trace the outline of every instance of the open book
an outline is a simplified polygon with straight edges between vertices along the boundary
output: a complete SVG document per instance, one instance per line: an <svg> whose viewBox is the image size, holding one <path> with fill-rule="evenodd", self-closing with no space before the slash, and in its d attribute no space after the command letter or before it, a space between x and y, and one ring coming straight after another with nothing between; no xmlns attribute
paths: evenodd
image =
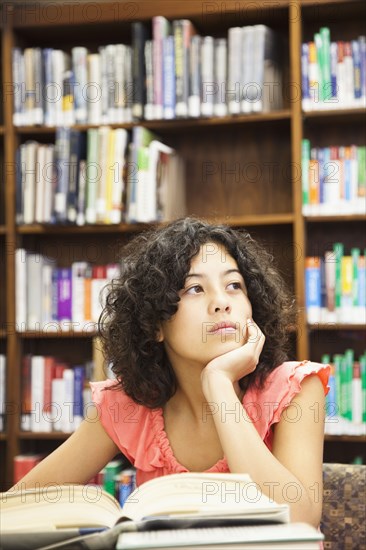
<svg viewBox="0 0 366 550"><path fill-rule="evenodd" d="M50 485L43 488L30 489L15 493L10 492L1 494L0 528L2 533L13 529L26 531L100 527L111 527L119 521L128 519L136 522L156 519L229 518L246 518L252 522L289 522L288 505L278 505L260 492L247 474L213 473L194 473L188 472L155 478L143 484L132 493L121 509L117 500L98 486L90 485Z"/></svg>
<svg viewBox="0 0 366 550"><path fill-rule="evenodd" d="M50 485L46 487L0 494L0 530L2 537L2 549L16 548L13 543L15 539L29 544L21 548L33 548L80 535L85 535L87 529L110 528L112 535L99 547L104 548L114 548L119 534L123 532L208 527L262 524L286 524L289 520L289 509L287 504L277 504L261 493L256 485L247 474L217 473L197 473L187 472L156 478L145 483L131 494L122 508L116 500L98 486L90 485ZM31 534L39 546L33 546L29 542Z"/></svg>

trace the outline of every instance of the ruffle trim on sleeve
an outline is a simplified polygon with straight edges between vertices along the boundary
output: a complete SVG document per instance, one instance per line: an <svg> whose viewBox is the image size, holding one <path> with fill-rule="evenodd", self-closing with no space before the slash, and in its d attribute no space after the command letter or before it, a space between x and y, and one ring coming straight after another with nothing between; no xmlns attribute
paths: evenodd
<svg viewBox="0 0 366 550"><path fill-rule="evenodd" d="M286 381L287 391L281 400L278 407L274 412L274 415L269 425L279 422L282 413L285 408L288 407L296 395L300 393L302 381L307 377L313 374L317 374L322 383L325 396L329 391L328 381L330 372L330 367L329 365L317 363L309 361L304 361L300 363L291 362L291 367Z"/></svg>
<svg viewBox="0 0 366 550"><path fill-rule="evenodd" d="M266 381L265 386L261 391L255 388L248 391L243 400L243 404L262 440L268 438L269 430L272 424L279 422L283 410L288 407L296 395L300 393L302 381L308 376L313 374L317 374L321 381L326 395L329 390L328 381L330 370L330 365L317 363L309 361L293 361L284 363L271 372Z"/></svg>

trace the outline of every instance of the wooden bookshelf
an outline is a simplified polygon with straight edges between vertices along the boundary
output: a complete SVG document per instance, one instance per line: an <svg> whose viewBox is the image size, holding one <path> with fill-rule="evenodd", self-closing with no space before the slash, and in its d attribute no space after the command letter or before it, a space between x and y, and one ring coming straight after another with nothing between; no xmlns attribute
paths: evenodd
<svg viewBox="0 0 366 550"><path fill-rule="evenodd" d="M187 165L188 213L236 227L248 227L251 233L272 249L275 258L296 296L299 313L298 327L293 332L294 358L319 360L323 345L318 335L332 330L339 340L344 337L343 332L355 334L362 330L362 325L308 326L305 314L304 261L315 244L321 248L344 237L347 245L362 242L361 224L366 220L364 215L348 216L306 217L302 216L302 194L298 171L301 161L301 140L307 136L315 145L324 146L332 139L337 145L351 139L360 146L365 140L365 118L363 109L348 109L302 112L300 98L295 95L288 98L284 109L270 113L167 121L143 121L139 124L157 132L163 140L177 149ZM366 4L360 0L302 0L298 2L279 0L269 8L266 3L239 3L233 0L222 3L213 3L210 10L197 0L163 1L139 0L133 3L97 1L98 21L85 17L91 3L58 2L56 18L47 17L47 2L28 10L26 5L9 6L1 29L2 87L12 81L11 53L14 46L29 47L55 47L67 50L76 45L86 45L96 50L99 45L130 40L131 20L150 21L153 16L162 15L171 20L181 18L191 19L201 33L222 37L229 27L262 23L278 30L286 41L285 71L288 80L301 90L301 43L310 38L321 25L329 25L337 41L363 33L362 22L366 15ZM5 204L0 230L7 251L4 268L6 291L0 312L7 327L15 327L15 271L14 254L16 247L45 249L50 241L61 248L67 236L77 244L93 242L102 252L104 261L112 259L116 245L152 224L130 224L82 226L15 225L15 174L8 174L1 191ZM90 341L96 335L75 332L45 333L2 330L0 336L6 349L8 369L7 396L12 403L20 403L21 357L26 350L35 349L51 355L64 349L78 358L90 351ZM206 186L199 171L205 159L227 162L273 162L288 170L272 180L246 186L241 195L233 182L224 189L219 174ZM6 480L9 485L12 479L13 457L44 443L48 449L67 438L67 433L38 434L20 431L20 410L7 418L7 435L0 433L0 458L6 465ZM54 140L56 128L52 127L14 127L12 97L4 93L0 131L0 155L9 166L13 164L17 147L28 139ZM352 453L355 446L365 443L365 439L346 436L326 436L325 447L328 458L338 459L341 455L338 451L344 447ZM131 129L135 123L127 124L108 124L113 128ZM86 124L74 126L84 132L95 126ZM62 252L62 261L67 265L67 256ZM330 352L339 345L332 342Z"/></svg>

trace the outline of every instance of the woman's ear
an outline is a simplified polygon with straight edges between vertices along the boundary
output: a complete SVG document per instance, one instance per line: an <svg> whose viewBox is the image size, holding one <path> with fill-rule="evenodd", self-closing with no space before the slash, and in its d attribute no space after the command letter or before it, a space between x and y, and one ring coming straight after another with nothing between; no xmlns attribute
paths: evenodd
<svg viewBox="0 0 366 550"><path fill-rule="evenodd" d="M159 324L157 331L156 339L159 343L163 342L164 338L163 331L161 325Z"/></svg>

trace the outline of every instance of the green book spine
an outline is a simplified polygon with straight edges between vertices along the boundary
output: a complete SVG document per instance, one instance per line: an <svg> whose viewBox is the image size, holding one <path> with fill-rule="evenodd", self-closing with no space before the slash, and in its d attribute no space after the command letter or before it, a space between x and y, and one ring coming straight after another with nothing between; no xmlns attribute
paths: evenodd
<svg viewBox="0 0 366 550"><path fill-rule="evenodd" d="M360 249L358 248L353 248L352 247L351 252L353 266L353 270L352 293L352 304L354 307L359 305L358 302L359 275L358 272L359 261L360 255Z"/></svg>
<svg viewBox="0 0 366 550"><path fill-rule="evenodd" d="M92 128L87 131L87 153L86 176L86 223L96 223L96 211L97 189L98 177L100 177L100 168L98 164L98 129Z"/></svg>
<svg viewBox="0 0 366 550"><path fill-rule="evenodd" d="M322 37L320 33L315 33L314 38L317 54L318 65L319 83L319 102L324 102L324 58L323 45L323 41Z"/></svg>
<svg viewBox="0 0 366 550"><path fill-rule="evenodd" d="M347 418L348 397L347 392L347 361L345 356L342 356L341 365L341 377L340 375L341 381L341 388L340 411L341 415L343 418Z"/></svg>
<svg viewBox="0 0 366 550"><path fill-rule="evenodd" d="M342 243L334 243L333 248L335 255L335 266L336 264L335 273L336 278L335 283L335 303L336 311L339 312L341 307L342 286L341 273L341 267L342 259L344 251L344 247Z"/></svg>
<svg viewBox="0 0 366 550"><path fill-rule="evenodd" d="M341 408L342 410L341 404L342 394L341 387L342 389L341 378L342 355L340 354L335 354L333 359L335 372L336 397L337 404L337 408L336 412L337 416L341 416Z"/></svg>
<svg viewBox="0 0 366 550"><path fill-rule="evenodd" d="M359 146L357 149L358 176L358 198L366 198L366 146Z"/></svg>
<svg viewBox="0 0 366 550"><path fill-rule="evenodd" d="M302 193L303 205L309 205L309 173L310 151L310 141L307 139L303 139L302 142Z"/></svg>
<svg viewBox="0 0 366 550"><path fill-rule="evenodd" d="M362 422L366 423L366 354L364 354L359 358L362 389Z"/></svg>
<svg viewBox="0 0 366 550"><path fill-rule="evenodd" d="M352 422L352 386L353 374L354 356L354 352L351 348L345 351L346 373L346 418Z"/></svg>
<svg viewBox="0 0 366 550"><path fill-rule="evenodd" d="M320 30L320 34L322 41L322 50L323 64L322 79L323 95L324 101L329 101L332 97L331 71L330 62L330 29L327 27L322 27Z"/></svg>

